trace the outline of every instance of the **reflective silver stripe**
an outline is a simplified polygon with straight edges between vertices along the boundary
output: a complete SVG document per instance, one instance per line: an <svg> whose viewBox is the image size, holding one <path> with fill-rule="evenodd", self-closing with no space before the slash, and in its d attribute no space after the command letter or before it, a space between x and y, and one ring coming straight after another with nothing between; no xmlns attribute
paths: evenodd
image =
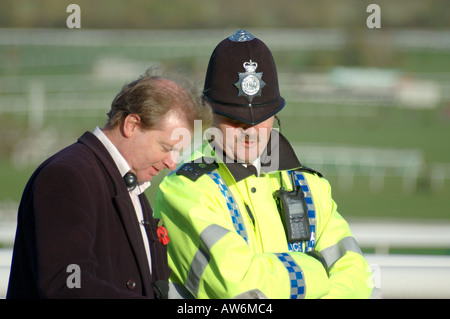
<svg viewBox="0 0 450 319"><path fill-rule="evenodd" d="M169 289L168 298L171 299L195 299L195 297L188 291L184 285L176 283L174 283L171 281L169 281Z"/></svg>
<svg viewBox="0 0 450 319"><path fill-rule="evenodd" d="M263 292L258 289L254 289L247 291L238 295L232 298L235 299L268 299L267 297Z"/></svg>
<svg viewBox="0 0 450 319"><path fill-rule="evenodd" d="M204 229L200 235L201 244L191 263L190 269L187 277L186 284L186 288L193 294L197 297L201 277L209 262L210 255L209 252L214 245L216 243L227 234L227 233L231 231L215 224L212 224Z"/></svg>
<svg viewBox="0 0 450 319"><path fill-rule="evenodd" d="M347 251L351 251L363 255L361 250L359 246L354 238L350 236L343 238L336 244L326 248L320 251L327 264L329 269L337 260L344 256Z"/></svg>

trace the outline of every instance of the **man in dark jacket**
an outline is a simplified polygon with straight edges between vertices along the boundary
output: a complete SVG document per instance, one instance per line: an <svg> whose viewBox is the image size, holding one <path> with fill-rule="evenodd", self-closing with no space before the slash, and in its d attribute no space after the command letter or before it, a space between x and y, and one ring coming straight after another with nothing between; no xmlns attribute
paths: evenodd
<svg viewBox="0 0 450 319"><path fill-rule="evenodd" d="M193 133L194 119L211 120L211 110L206 106L202 106L195 94L183 84L161 77L148 74L125 86L112 103L106 126L83 134L77 142L49 158L35 171L25 188L18 212L18 223L13 255L7 298L167 298L167 282L170 272L167 264L166 247L169 238L161 221L153 218L153 213L144 192L153 176L165 168L174 169L177 163L177 154L191 142L185 136L172 138L174 129L180 128Z"/></svg>

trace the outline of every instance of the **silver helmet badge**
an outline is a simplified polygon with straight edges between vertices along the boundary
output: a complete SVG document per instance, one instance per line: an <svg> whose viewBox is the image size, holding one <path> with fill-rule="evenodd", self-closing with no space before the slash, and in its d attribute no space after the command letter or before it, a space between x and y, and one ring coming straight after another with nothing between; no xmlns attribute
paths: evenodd
<svg viewBox="0 0 450 319"><path fill-rule="evenodd" d="M239 90L238 96L246 96L250 104L255 96L261 96L261 89L265 86L265 82L262 79L263 72L255 72L258 66L257 62L250 61L242 63L246 72L238 72L239 78L238 82L234 84Z"/></svg>

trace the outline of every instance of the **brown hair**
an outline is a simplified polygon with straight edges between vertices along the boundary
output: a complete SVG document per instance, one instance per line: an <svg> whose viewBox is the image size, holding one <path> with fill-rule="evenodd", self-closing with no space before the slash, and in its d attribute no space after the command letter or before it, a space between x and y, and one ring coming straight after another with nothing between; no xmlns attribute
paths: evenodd
<svg viewBox="0 0 450 319"><path fill-rule="evenodd" d="M193 130L194 124L194 120L202 120L202 124L203 128L209 127L212 120L212 111L210 106L202 102L195 86L190 83L180 75L166 74L164 76L156 75L154 70L148 70L145 74L138 79L124 86L121 91L113 100L105 128L112 128L120 125L129 114L137 114L141 120L141 127L144 129L154 129L166 114L170 111L175 111L179 116L183 116L186 122Z"/></svg>

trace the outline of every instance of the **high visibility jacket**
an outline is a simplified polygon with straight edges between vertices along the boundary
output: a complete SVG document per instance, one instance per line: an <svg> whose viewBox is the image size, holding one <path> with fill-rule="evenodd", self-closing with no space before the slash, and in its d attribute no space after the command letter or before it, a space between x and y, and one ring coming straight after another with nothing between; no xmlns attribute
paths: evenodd
<svg viewBox="0 0 450 319"><path fill-rule="evenodd" d="M288 143L280 134L284 152L280 161L281 170L265 172L263 166L260 176L250 175L241 164L218 162L211 163L210 155L214 153L207 144L200 152L195 152L190 162L182 164L178 169L163 179L158 192L155 205L155 216L163 219L170 238L168 246L169 265L172 269L171 282L180 295L185 297L188 293L196 298L226 298L260 296L271 298L368 298L373 288L370 268L350 231L348 224L337 211L337 206L332 198L330 183L313 170L302 167ZM291 170L297 172L300 179L304 178L301 184L308 204L308 212L312 235L308 242L289 244L286 238L286 233L273 194L280 186L280 171L284 188L288 190L293 188L289 174ZM323 257L324 263L305 252L312 250L319 251Z"/></svg>

